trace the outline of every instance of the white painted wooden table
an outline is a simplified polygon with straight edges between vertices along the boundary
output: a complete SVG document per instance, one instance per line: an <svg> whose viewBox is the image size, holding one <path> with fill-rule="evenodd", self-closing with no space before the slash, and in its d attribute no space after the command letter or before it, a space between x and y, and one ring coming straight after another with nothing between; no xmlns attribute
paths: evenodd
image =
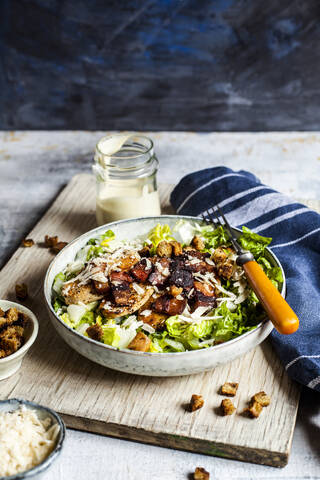
<svg viewBox="0 0 320 480"><path fill-rule="evenodd" d="M320 395L307 389L303 391L291 456L289 463L283 470L166 449L137 443L69 430L63 453L60 459L45 476L45 480L75 479L150 480L170 479L185 480L197 465L204 466L215 480L284 479L296 480L303 479L320 479ZM170 133L149 133L154 140L156 152L160 161L159 181L170 183L176 182L185 174L197 169L223 164L235 169L246 169L252 171L265 183L294 197L315 200L320 198L320 133L278 133L240 134L232 133L220 134ZM95 143L105 132L45 132L0 132L0 266L9 257L24 236L50 204L58 192L75 173L89 171Z"/></svg>

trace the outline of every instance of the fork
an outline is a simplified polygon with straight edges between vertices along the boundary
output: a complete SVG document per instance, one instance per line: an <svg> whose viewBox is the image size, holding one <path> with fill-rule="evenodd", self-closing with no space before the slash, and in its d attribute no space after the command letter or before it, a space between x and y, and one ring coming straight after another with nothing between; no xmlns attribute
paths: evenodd
<svg viewBox="0 0 320 480"><path fill-rule="evenodd" d="M210 210L212 210L214 217L211 214L208 209L205 213L215 227L222 226L229 236L231 242L237 254L237 264L243 267L247 280L260 301L269 318L279 333L284 334L293 334L299 327L299 319L286 301L264 272L260 265L255 261L252 253L248 251L243 250L239 243L222 211L218 204ZM204 221L208 224L211 224L203 214Z"/></svg>

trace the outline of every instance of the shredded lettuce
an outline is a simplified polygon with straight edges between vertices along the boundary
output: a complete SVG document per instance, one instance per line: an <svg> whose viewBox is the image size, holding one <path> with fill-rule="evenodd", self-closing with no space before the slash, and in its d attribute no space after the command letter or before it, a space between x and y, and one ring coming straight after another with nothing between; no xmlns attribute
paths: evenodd
<svg viewBox="0 0 320 480"><path fill-rule="evenodd" d="M74 328L74 325L70 318L69 314L66 312L62 314L61 313L60 317L64 322L68 326L72 328Z"/></svg>
<svg viewBox="0 0 320 480"><path fill-rule="evenodd" d="M171 229L170 228L167 224L161 225L162 224L157 224L148 234L147 238L145 243L150 245L150 243L152 244L151 253L152 254L156 253L156 248L161 241L173 241L175 240L171 233Z"/></svg>
<svg viewBox="0 0 320 480"><path fill-rule="evenodd" d="M256 295L244 281L244 277L235 281L235 277L228 280L221 278L221 288L217 307L206 313L206 317L202 320L201 313L188 312L183 315L170 316L166 321L164 330L160 332L148 333L151 343L150 351L159 353L168 352L181 352L209 347L217 343L226 342L254 328L267 317ZM55 276L53 287L53 297L52 302L54 310L67 325L86 335L86 330L90 325L97 324L101 326L103 331L102 341L117 348L127 348L137 333L143 326L135 314L110 320L101 316L97 307L99 302L93 302L89 304L66 305L61 295L62 284L78 273L88 260L116 248L115 243L122 242L115 239L115 233L111 230L107 230L104 234L89 240L86 246L81 249L76 256L76 260L68 265L64 271ZM174 237L169 226L158 224L145 236L137 236L136 240L152 247L151 254L155 254L158 244L162 241L172 241L176 239L188 246L195 235L199 235L205 242L205 251L212 254L217 247L228 247L231 243L227 233L220 225L218 228L184 220L180 220L173 229ZM281 268L275 266L268 258L266 247L271 243L271 238L261 236L251 231L247 227L243 227L239 240L243 249L251 251L258 263L275 286L279 289L283 281ZM227 297L228 292L235 294Z"/></svg>
<svg viewBox="0 0 320 480"><path fill-rule="evenodd" d="M272 238L268 237L264 237L257 234L253 232L249 229L243 225L242 230L242 234L238 240L243 249L249 251L256 257L264 254L266 247L272 242Z"/></svg>
<svg viewBox="0 0 320 480"><path fill-rule="evenodd" d="M121 337L119 334L119 329L117 325L105 325L102 327L103 331L103 342L106 344L113 346L118 347Z"/></svg>
<svg viewBox="0 0 320 480"><path fill-rule="evenodd" d="M225 342L250 330L256 327L247 324L248 316L244 308L240 304L235 311L230 311L227 306L224 302L220 307L215 310L215 315L221 315L222 318L215 321L213 332L214 337L216 341L221 341Z"/></svg>
<svg viewBox="0 0 320 480"><path fill-rule="evenodd" d="M216 229L212 230L212 227L208 226L205 226L201 228L201 233L205 241L206 250L207 249L214 248L214 249L218 247L223 245L226 246L230 245L231 241L230 243L229 237L227 233L222 226L217 227Z"/></svg>
<svg viewBox="0 0 320 480"><path fill-rule="evenodd" d="M60 309L61 310L64 305L63 301L57 298L56 298L53 303L53 307L55 312L57 313Z"/></svg>
<svg viewBox="0 0 320 480"><path fill-rule="evenodd" d="M202 339L211 335L213 328L214 320L208 320L206 319L199 322L191 323L186 322L179 317L178 315L167 318L166 323L167 331L172 338L180 343L187 349L202 348L202 347L197 340ZM170 348L170 343L166 346Z"/></svg>
<svg viewBox="0 0 320 480"><path fill-rule="evenodd" d="M115 235L113 231L112 230L108 230L103 234L101 236L101 241L100 245L103 246L108 246L109 242L115 239Z"/></svg>
<svg viewBox="0 0 320 480"><path fill-rule="evenodd" d="M52 287L55 293L59 296L61 296L61 292L63 285L66 280L66 277L64 273L62 271L55 276L54 282Z"/></svg>

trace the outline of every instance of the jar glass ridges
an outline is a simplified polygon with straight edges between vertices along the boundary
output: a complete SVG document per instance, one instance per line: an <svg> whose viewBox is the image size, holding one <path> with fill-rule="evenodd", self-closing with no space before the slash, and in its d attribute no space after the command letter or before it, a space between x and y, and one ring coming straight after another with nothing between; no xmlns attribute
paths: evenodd
<svg viewBox="0 0 320 480"><path fill-rule="evenodd" d="M100 225L120 219L160 214L160 204L157 189L156 175L158 167L158 161L154 153L153 142L145 136L133 134L131 135L115 134L102 138L97 144L95 153L93 170L95 174L97 187L96 200L97 223Z"/></svg>

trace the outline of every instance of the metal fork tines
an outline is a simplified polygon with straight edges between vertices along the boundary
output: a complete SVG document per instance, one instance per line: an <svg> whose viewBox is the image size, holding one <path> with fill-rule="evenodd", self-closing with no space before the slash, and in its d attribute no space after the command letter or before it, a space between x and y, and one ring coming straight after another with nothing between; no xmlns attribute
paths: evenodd
<svg viewBox="0 0 320 480"><path fill-rule="evenodd" d="M230 225L219 206L220 205L217 205L211 208L213 214L213 216L207 208L206 213L206 218L202 213L202 216L206 223L211 223L207 220L207 216L215 227L219 226L222 226L227 232L231 241L233 246L237 253L239 255L243 253L243 250L237 241L236 237L233 233ZM223 220L223 222L222 223L221 219ZM220 219L219 216L220 215L221 218Z"/></svg>

